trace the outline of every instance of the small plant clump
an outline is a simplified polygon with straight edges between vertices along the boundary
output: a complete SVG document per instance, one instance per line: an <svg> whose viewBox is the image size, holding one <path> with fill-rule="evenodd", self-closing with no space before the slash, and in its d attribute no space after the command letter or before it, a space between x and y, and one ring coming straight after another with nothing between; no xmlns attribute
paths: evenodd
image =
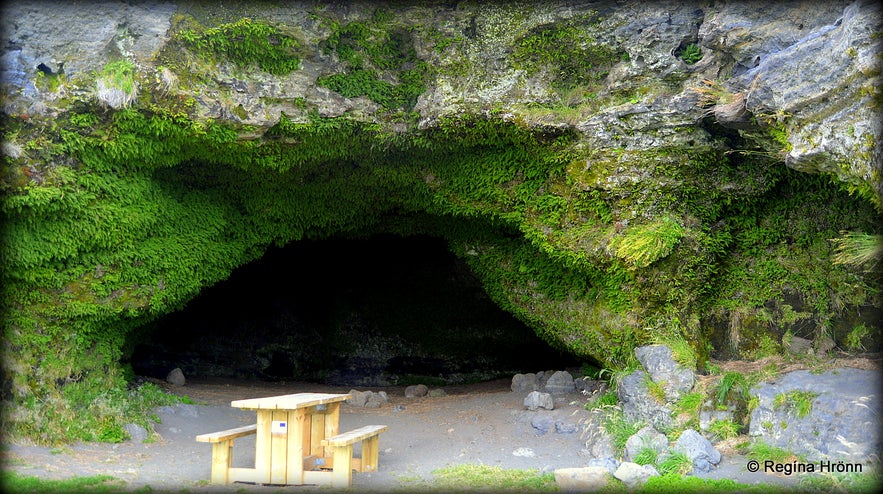
<svg viewBox="0 0 883 494"><path fill-rule="evenodd" d="M677 56L682 60L689 65L694 64L701 60L703 56L701 48L695 43L691 43L686 46L681 50Z"/></svg>
<svg viewBox="0 0 883 494"><path fill-rule="evenodd" d="M693 469L693 465L691 460L684 452L672 452L672 453L658 463L657 468L661 475L671 474L686 475L690 473Z"/></svg>
<svg viewBox="0 0 883 494"><path fill-rule="evenodd" d="M275 75L284 75L298 69L300 65L300 59L297 53L300 44L293 37L283 34L275 27L244 17L238 21L208 29L197 26L192 29L183 30L177 34L185 45L200 54L214 54L219 55L241 66L256 64L260 69Z"/></svg>
<svg viewBox="0 0 883 494"><path fill-rule="evenodd" d="M126 108L136 99L138 86L135 80L135 64L127 60L119 60L106 64L96 81L97 87L97 99L104 105L116 109Z"/></svg>
<svg viewBox="0 0 883 494"><path fill-rule="evenodd" d="M731 420L714 420L709 426L709 431L721 439L726 440L738 436L742 428L741 425Z"/></svg>
<svg viewBox="0 0 883 494"><path fill-rule="evenodd" d="M794 411L798 418L803 418L811 412L813 400L819 395L815 392L794 390L786 393L779 393L774 399L773 404L775 408L786 408Z"/></svg>

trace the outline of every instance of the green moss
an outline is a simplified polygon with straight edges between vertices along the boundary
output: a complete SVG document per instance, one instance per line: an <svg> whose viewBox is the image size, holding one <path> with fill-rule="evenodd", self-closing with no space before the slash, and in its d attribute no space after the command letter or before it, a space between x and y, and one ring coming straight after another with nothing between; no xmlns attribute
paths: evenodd
<svg viewBox="0 0 883 494"><path fill-rule="evenodd" d="M603 79L612 65L621 59L622 53L608 45L600 43L589 34L584 25L598 22L600 18L595 12L570 21L538 26L515 41L512 57L514 67L525 70L529 76L543 69L548 71L553 86L561 90Z"/></svg>
<svg viewBox="0 0 883 494"><path fill-rule="evenodd" d="M257 65L260 69L275 75L284 75L298 69L300 64L298 53L300 43L293 36L281 33L277 28L248 18L244 18L237 21L206 29L191 19L186 23L190 28L180 30L176 36L184 45L199 55L210 58L220 56L240 66Z"/></svg>
<svg viewBox="0 0 883 494"><path fill-rule="evenodd" d="M426 81L431 68L417 57L410 31L394 22L394 14L383 9L377 9L371 19L365 22L355 21L342 25L331 17L323 18L323 24L331 30L330 36L319 45L327 54L335 53L347 67L344 73L319 76L316 83L349 98L365 96L387 110L410 109L416 104L418 96L426 90Z"/></svg>
<svg viewBox="0 0 883 494"><path fill-rule="evenodd" d="M709 335L705 318L745 313L742 343L750 350L761 346L767 325L811 312L823 323L854 306L877 303L871 277L847 266L817 261L832 258L831 238L842 229L878 233L875 212L828 181L709 148L605 152L584 149L573 132L531 128L495 117L460 116L443 119L434 127L390 135L378 125L341 118L321 118L305 109L303 121L285 116L259 139L240 139L241 128L190 119L173 109L152 108L69 112L52 126L15 120L6 134L23 150L19 158L4 157L2 212L4 233L0 242L4 339L8 387L26 410L10 428L36 438L84 438L86 432L63 427L104 391L122 388L121 364L134 333L150 321L178 309L206 287L226 278L233 269L262 255L266 248L303 239L388 231L404 235L420 233L446 238L452 252L464 258L494 302L531 326L550 344L590 358L613 370L629 366L635 345L650 343L662 333L691 342L693 357L704 362ZM97 414L103 425L90 424L90 437L118 441L122 412L110 405ZM28 396L52 400L53 407L42 412ZM769 302L783 309L762 320L758 315ZM784 293L793 293L805 306L783 301ZM375 58L363 45L355 51Z"/></svg>

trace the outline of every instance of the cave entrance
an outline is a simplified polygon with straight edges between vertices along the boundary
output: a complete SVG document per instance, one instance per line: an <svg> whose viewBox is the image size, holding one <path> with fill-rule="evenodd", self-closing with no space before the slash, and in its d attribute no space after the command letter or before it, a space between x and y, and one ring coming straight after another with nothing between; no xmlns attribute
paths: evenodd
<svg viewBox="0 0 883 494"><path fill-rule="evenodd" d="M532 329L494 304L464 262L448 251L445 240L426 236L377 235L366 239L333 239L295 242L283 248L270 248L262 258L234 271L227 280L205 290L183 309L144 327L131 356L132 368L137 375L161 378L170 370L179 366L187 376L274 380L297 380L334 385L375 386L413 384L449 384L489 380L522 372L579 367L582 362L570 354L555 349L539 338Z"/></svg>

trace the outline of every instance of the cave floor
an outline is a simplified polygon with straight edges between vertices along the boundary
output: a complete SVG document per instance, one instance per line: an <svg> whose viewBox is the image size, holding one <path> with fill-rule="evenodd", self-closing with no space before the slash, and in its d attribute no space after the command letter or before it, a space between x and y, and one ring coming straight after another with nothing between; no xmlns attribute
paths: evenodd
<svg viewBox="0 0 883 494"><path fill-rule="evenodd" d="M531 412L523 408L523 394L511 392L509 378L481 383L445 387L446 397L405 398L404 386L360 389L387 392L390 401L378 408L359 408L344 404L341 410L341 431L369 424L387 424L390 430L380 436L380 471L372 473L354 473L352 491L425 490L433 487L433 470L460 464L480 464L511 469L535 469L549 471L559 468L584 466L587 460L579 452L586 446L579 432L557 432L555 427L540 436L530 422L540 413L564 423L578 424L586 397L578 394L567 395L555 401L556 410ZM268 486L237 484L222 487L209 485L211 457L211 445L194 441L196 435L254 423L254 413L229 407L231 400L303 392L347 392L350 388L304 383L274 383L213 379L191 380L183 387L163 386L173 393L190 397L199 405L177 405L160 409L155 429L160 438L152 442L112 444L88 443L53 449L25 444L8 444L2 452L4 468L26 475L57 479L79 476L109 475L124 482L123 490L135 490L147 486L154 491L223 492L259 491L264 492L292 492L320 489L313 486ZM731 478L739 482L795 485L800 479L747 473L745 457L726 457L720 468L703 477ZM251 466L254 460L254 435L235 440L233 466Z"/></svg>

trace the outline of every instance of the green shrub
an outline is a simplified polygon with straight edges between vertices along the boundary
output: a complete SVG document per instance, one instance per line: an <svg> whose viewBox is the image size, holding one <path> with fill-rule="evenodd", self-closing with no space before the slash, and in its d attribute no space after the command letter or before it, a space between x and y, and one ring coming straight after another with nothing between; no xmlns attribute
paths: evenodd
<svg viewBox="0 0 883 494"><path fill-rule="evenodd" d="M744 401L748 396L749 391L748 382L744 374L738 372L728 371L719 380L715 388L715 394L716 402L720 405L724 405L733 401Z"/></svg>
<svg viewBox="0 0 883 494"><path fill-rule="evenodd" d="M657 461L659 452L652 448L647 447L643 448L637 453L632 461L640 465L655 465Z"/></svg>
<svg viewBox="0 0 883 494"><path fill-rule="evenodd" d="M658 470L661 475L672 474L676 474L685 475L693 471L693 466L692 462L686 454L681 452L673 452L660 462L657 467Z"/></svg>
<svg viewBox="0 0 883 494"><path fill-rule="evenodd" d="M709 430L718 437L725 440L738 436L742 428L741 425L731 420L714 420L709 426Z"/></svg>
<svg viewBox="0 0 883 494"><path fill-rule="evenodd" d="M607 433L611 436L611 440L618 454L621 455L625 448L626 443L628 439L639 431L645 425L640 422L630 422L626 420L621 411L617 410L613 410L608 414L603 423L603 427Z"/></svg>

